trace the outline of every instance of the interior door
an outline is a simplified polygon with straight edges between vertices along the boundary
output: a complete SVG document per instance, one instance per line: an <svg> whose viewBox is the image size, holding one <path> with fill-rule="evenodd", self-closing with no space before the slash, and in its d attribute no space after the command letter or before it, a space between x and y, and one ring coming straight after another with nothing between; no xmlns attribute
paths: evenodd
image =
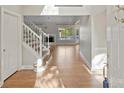
<svg viewBox="0 0 124 93"><path fill-rule="evenodd" d="M18 17L14 15L4 12L3 16L4 20L3 22L4 24L3 33L2 37L3 37L2 41L3 39L3 66L4 64L3 68L4 66L3 71L4 73L3 78L4 80L14 73L15 71L16 73L17 67L17 48L18 50L17 45L18 47L17 43L18 45L17 40L19 39L17 39L18 23Z"/></svg>

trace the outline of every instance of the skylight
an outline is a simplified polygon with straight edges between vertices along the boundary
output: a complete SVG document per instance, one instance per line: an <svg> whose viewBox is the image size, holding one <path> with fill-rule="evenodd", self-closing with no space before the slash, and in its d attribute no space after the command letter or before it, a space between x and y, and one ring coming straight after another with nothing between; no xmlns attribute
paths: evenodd
<svg viewBox="0 0 124 93"><path fill-rule="evenodd" d="M41 11L41 15L58 15L59 13L59 8L54 6L55 5L45 5L45 6L42 12Z"/></svg>
<svg viewBox="0 0 124 93"><path fill-rule="evenodd" d="M55 7L83 7L83 5L55 5Z"/></svg>

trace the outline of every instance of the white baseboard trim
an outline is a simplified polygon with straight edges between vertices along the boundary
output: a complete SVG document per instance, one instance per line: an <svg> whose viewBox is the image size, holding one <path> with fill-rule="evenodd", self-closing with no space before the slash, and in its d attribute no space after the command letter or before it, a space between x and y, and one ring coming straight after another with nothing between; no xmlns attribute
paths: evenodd
<svg viewBox="0 0 124 93"><path fill-rule="evenodd" d="M26 69L29 70L33 70L34 69L33 65L22 65L20 69L18 69L18 71ZM52 59L52 56L51 56L48 61L48 63L45 67L46 69L48 65Z"/></svg>
<svg viewBox="0 0 124 93"><path fill-rule="evenodd" d="M96 70L91 69L92 73L95 75L103 75L103 69L94 69Z"/></svg>
<svg viewBox="0 0 124 93"><path fill-rule="evenodd" d="M4 82L1 81L0 84L0 88L3 86Z"/></svg>
<svg viewBox="0 0 124 93"><path fill-rule="evenodd" d="M91 69L91 67L88 61L85 57L81 51L80 50L80 55L82 59L83 59L85 63L88 67L89 68Z"/></svg>
<svg viewBox="0 0 124 93"><path fill-rule="evenodd" d="M91 70L85 65L82 66L87 70L89 74L92 74Z"/></svg>
<svg viewBox="0 0 124 93"><path fill-rule="evenodd" d="M22 65L20 69L17 71L26 69L29 70L33 70L33 65Z"/></svg>

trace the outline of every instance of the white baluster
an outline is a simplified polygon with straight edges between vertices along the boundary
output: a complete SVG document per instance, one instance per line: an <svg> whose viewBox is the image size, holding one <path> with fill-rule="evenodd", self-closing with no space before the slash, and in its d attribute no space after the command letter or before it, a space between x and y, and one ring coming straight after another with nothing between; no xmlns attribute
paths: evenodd
<svg viewBox="0 0 124 93"><path fill-rule="evenodd" d="M24 25L25 31L25 35L24 33L25 37L25 44L26 42L27 36L26 38L27 32L26 27Z"/></svg>
<svg viewBox="0 0 124 93"><path fill-rule="evenodd" d="M40 35L40 57L42 57L42 35Z"/></svg>
<svg viewBox="0 0 124 93"><path fill-rule="evenodd" d="M49 47L49 33L48 35L48 49Z"/></svg>
<svg viewBox="0 0 124 93"><path fill-rule="evenodd" d="M38 39L36 37L36 51L38 54Z"/></svg>
<svg viewBox="0 0 124 93"><path fill-rule="evenodd" d="M29 47L30 45L30 29L29 31Z"/></svg>
<svg viewBox="0 0 124 93"><path fill-rule="evenodd" d="M42 46L46 48L49 48L49 35L45 33L39 28L35 25L33 24L29 24L30 26L29 28L28 26L24 24L23 27L24 32L23 30L23 32L24 42L30 47L37 53L42 57ZM45 42L45 38L47 37L48 38L48 42ZM32 29L32 28L36 30L37 33L35 33Z"/></svg>
<svg viewBox="0 0 124 93"><path fill-rule="evenodd" d="M30 42L32 48L32 33L30 31Z"/></svg>
<svg viewBox="0 0 124 93"><path fill-rule="evenodd" d="M44 34L42 32L43 35L42 36L43 41L42 44L44 48Z"/></svg>
<svg viewBox="0 0 124 93"><path fill-rule="evenodd" d="M24 25L25 34L24 32L25 40L25 44L26 42L27 36L25 35L27 35L26 31L26 27Z"/></svg>
<svg viewBox="0 0 124 93"><path fill-rule="evenodd" d="M37 44L36 42L37 46L37 54L38 52L38 37L37 40Z"/></svg>
<svg viewBox="0 0 124 93"><path fill-rule="evenodd" d="M28 40L29 36L28 33L29 35L28 29L26 29L27 31L27 43L28 45Z"/></svg>
<svg viewBox="0 0 124 93"><path fill-rule="evenodd" d="M34 51L36 47L35 46L35 35L33 33L33 39L34 49Z"/></svg>
<svg viewBox="0 0 124 93"><path fill-rule="evenodd" d="M35 50L37 53L37 39L35 35Z"/></svg>
<svg viewBox="0 0 124 93"><path fill-rule="evenodd" d="M25 43L25 26L23 24L23 40Z"/></svg>
<svg viewBox="0 0 124 93"><path fill-rule="evenodd" d="M28 43L30 47L30 30L28 30L29 34L28 32Z"/></svg>

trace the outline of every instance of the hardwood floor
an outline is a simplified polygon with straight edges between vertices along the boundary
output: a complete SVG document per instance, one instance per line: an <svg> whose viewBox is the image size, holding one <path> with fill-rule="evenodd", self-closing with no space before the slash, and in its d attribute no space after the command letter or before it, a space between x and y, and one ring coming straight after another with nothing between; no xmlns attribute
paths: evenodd
<svg viewBox="0 0 124 93"><path fill-rule="evenodd" d="M80 57L79 50L79 45L75 45L77 46L57 46L56 49L53 54L53 58L51 62L48 67L48 69L43 73L35 73L34 71L30 70L24 70L17 72L5 81L5 83L3 87L8 87L12 88L13 87L17 87L21 88L21 87L25 88L29 87L30 88L36 87L36 88L40 87L45 88L59 88L63 87L68 88L95 88L102 87L102 86L93 75L88 72L85 65L83 61Z"/></svg>

